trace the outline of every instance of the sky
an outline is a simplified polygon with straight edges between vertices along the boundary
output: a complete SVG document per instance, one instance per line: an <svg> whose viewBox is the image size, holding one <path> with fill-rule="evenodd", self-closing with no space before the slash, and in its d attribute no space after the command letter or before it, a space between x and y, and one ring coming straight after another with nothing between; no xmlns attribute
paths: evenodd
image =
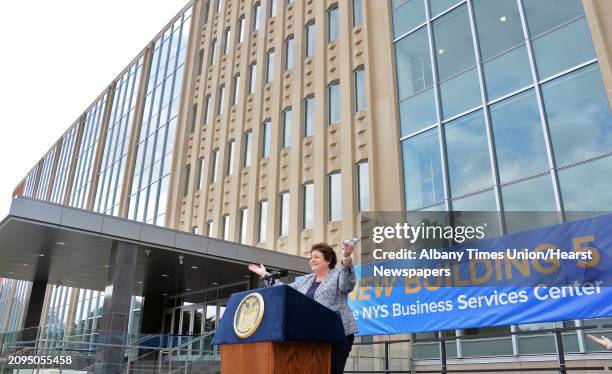
<svg viewBox="0 0 612 374"><path fill-rule="evenodd" d="M110 83L189 0L31 0L27 1L0 1L0 221L7 215L10 207L12 191L28 172Z"/></svg>

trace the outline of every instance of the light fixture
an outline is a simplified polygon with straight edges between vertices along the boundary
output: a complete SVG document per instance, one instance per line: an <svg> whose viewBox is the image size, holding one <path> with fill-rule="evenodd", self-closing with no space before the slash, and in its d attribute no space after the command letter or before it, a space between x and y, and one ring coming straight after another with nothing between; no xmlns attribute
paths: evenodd
<svg viewBox="0 0 612 374"><path fill-rule="evenodd" d="M60 246L64 246L66 243L62 241L58 241L57 240L56 245Z"/></svg>
<svg viewBox="0 0 612 374"><path fill-rule="evenodd" d="M139 284L143 284L143 282L141 281L136 282Z"/></svg>
<svg viewBox="0 0 612 374"><path fill-rule="evenodd" d="M212 285L217 285L220 283L217 282L213 282Z"/></svg>
<svg viewBox="0 0 612 374"><path fill-rule="evenodd" d="M107 264L103 265L105 268L109 268L110 266Z"/></svg>
<svg viewBox="0 0 612 374"><path fill-rule="evenodd" d="M200 267L193 265L195 266L190 266L192 267L190 268L195 270L199 268Z"/></svg>
<svg viewBox="0 0 612 374"><path fill-rule="evenodd" d="M167 293L162 293L162 296L167 296Z"/></svg>
<svg viewBox="0 0 612 374"><path fill-rule="evenodd" d="M45 257L45 254L41 254L43 253L39 254L38 253L38 257Z"/></svg>
<svg viewBox="0 0 612 374"><path fill-rule="evenodd" d="M500 20L501 22L505 22L507 21L507 17L506 16L502 16L501 18L500 16Z"/></svg>
<svg viewBox="0 0 612 374"><path fill-rule="evenodd" d="M443 54L445 51L444 49L440 48L438 51L439 54Z"/></svg>
<svg viewBox="0 0 612 374"><path fill-rule="evenodd" d="M190 288L186 288L185 291L191 291L191 289Z"/></svg>
<svg viewBox="0 0 612 374"><path fill-rule="evenodd" d="M179 259L179 264L182 265L183 265L184 256L183 255L179 255L178 257Z"/></svg>
<svg viewBox="0 0 612 374"><path fill-rule="evenodd" d="M167 274L163 274L160 276L164 277L168 277L168 275Z"/></svg>
<svg viewBox="0 0 612 374"><path fill-rule="evenodd" d="M26 263L21 264L24 266L28 266L28 264Z"/></svg>

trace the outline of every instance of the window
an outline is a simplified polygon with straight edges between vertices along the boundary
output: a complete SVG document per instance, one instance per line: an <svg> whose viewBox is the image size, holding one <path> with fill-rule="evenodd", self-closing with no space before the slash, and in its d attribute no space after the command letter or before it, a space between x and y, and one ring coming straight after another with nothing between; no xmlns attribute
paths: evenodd
<svg viewBox="0 0 612 374"><path fill-rule="evenodd" d="M336 123L340 121L340 106L339 99L340 101L339 94L340 96L339 89L339 81L331 84L328 88L328 125Z"/></svg>
<svg viewBox="0 0 612 374"><path fill-rule="evenodd" d="M269 12L268 14L270 19L276 15L277 5L277 0L270 0L268 1L269 7Z"/></svg>
<svg viewBox="0 0 612 374"><path fill-rule="evenodd" d="M285 70L287 70L292 69L294 64L293 57L294 53L293 51L294 43L294 39L293 35L291 35L286 39L285 44Z"/></svg>
<svg viewBox="0 0 612 374"><path fill-rule="evenodd" d="M217 149L216 148L213 152L212 165L211 179L211 183L215 183L217 180L218 160L218 154L219 150Z"/></svg>
<svg viewBox="0 0 612 374"><path fill-rule="evenodd" d="M248 208L241 208L240 211L240 241L238 241L242 244L246 243L247 227L248 212Z"/></svg>
<svg viewBox="0 0 612 374"><path fill-rule="evenodd" d="M342 216L342 205L341 176L340 172L335 172L328 175L328 218L330 222L337 221L341 220Z"/></svg>
<svg viewBox="0 0 612 374"><path fill-rule="evenodd" d="M239 97L240 91L239 93L240 87L240 74L236 74L233 79L233 91L232 102L232 106L234 106L238 103Z"/></svg>
<svg viewBox="0 0 612 374"><path fill-rule="evenodd" d="M193 226L191 231L192 233L193 234L197 234L195 235L199 234L199 231L198 226Z"/></svg>
<svg viewBox="0 0 612 374"><path fill-rule="evenodd" d="M303 222L303 229L309 229L313 227L313 221L314 214L313 216L314 206L314 183L310 182L303 185L303 218L302 216Z"/></svg>
<svg viewBox="0 0 612 374"><path fill-rule="evenodd" d="M221 9L221 0L216 0L216 13L219 13Z"/></svg>
<svg viewBox="0 0 612 374"><path fill-rule="evenodd" d="M600 70L598 64L591 64L568 74L545 83L542 87L542 93L546 115L548 119L553 150L557 165L566 165L609 153L612 148L612 119ZM576 117L577 113L581 113L580 117Z"/></svg>
<svg viewBox="0 0 612 374"><path fill-rule="evenodd" d="M403 141L402 148L404 171L404 180L406 208L409 210L417 209L440 202L444 199L444 188L442 178L442 167L440 153L440 149L439 134L437 129L432 129Z"/></svg>
<svg viewBox="0 0 612 374"><path fill-rule="evenodd" d="M369 179L368 160L361 162L357 164L357 176L358 184L357 182L358 190L358 211L361 212L368 211L369 209L370 194L369 193Z"/></svg>
<svg viewBox="0 0 612 374"><path fill-rule="evenodd" d="M267 217L268 201L263 200L259 204L259 219L258 238L258 242L262 243L266 241L267 227Z"/></svg>
<svg viewBox="0 0 612 374"><path fill-rule="evenodd" d="M214 236L213 235L213 222L212 220L208 220L207 223L207 235L210 237Z"/></svg>
<svg viewBox="0 0 612 374"><path fill-rule="evenodd" d="M190 168L191 170L190 164L187 164L185 172L184 187L184 197L186 197L188 195L189 191L189 186L190 172Z"/></svg>
<svg viewBox="0 0 612 374"><path fill-rule="evenodd" d="M402 136L408 135L437 122L436 107L433 86L433 75L427 29L423 27L403 38L395 44L396 63L398 94L400 101L400 120Z"/></svg>
<svg viewBox="0 0 612 374"><path fill-rule="evenodd" d="M283 148L285 148L291 146L291 139L292 117L292 108L288 108L283 111Z"/></svg>
<svg viewBox="0 0 612 374"><path fill-rule="evenodd" d="M352 1L353 11L353 27L355 27L363 23L363 0L354 0Z"/></svg>
<svg viewBox="0 0 612 374"><path fill-rule="evenodd" d="M272 81L274 73L274 58L275 52L274 54L274 49L272 49L267 52L267 61L266 65L267 69L266 74L266 83L270 83Z"/></svg>
<svg viewBox="0 0 612 374"><path fill-rule="evenodd" d="M214 39L211 41L210 52L210 59L209 63L210 65L214 64L214 62L216 58L216 39Z"/></svg>
<svg viewBox="0 0 612 374"><path fill-rule="evenodd" d="M304 104L304 136L310 136L314 134L315 126L315 100L314 96L310 96L305 99Z"/></svg>
<svg viewBox="0 0 612 374"><path fill-rule="evenodd" d="M260 27L261 15L261 7L260 3L256 3L254 6L253 13L253 31L257 31Z"/></svg>
<svg viewBox="0 0 612 374"><path fill-rule="evenodd" d="M315 28L315 24L313 20L305 26L306 30L305 31L305 49L306 49L305 53L306 57L313 56L315 52L316 42Z"/></svg>
<svg viewBox="0 0 612 374"><path fill-rule="evenodd" d="M206 2L203 7L201 22L204 24L207 22L209 13L210 6L210 2Z"/></svg>
<svg viewBox="0 0 612 374"><path fill-rule="evenodd" d="M251 162L252 139L252 131L248 131L243 135L245 136L243 166L246 167L250 166Z"/></svg>
<svg viewBox="0 0 612 374"><path fill-rule="evenodd" d="M289 192L284 192L280 194L280 217L279 224L280 222L279 231L279 236L283 237L288 235L289 225L289 196L290 198Z"/></svg>
<svg viewBox="0 0 612 374"><path fill-rule="evenodd" d="M222 113L223 107L224 95L225 85L222 84L219 88L218 90L217 109L217 115L221 115Z"/></svg>
<svg viewBox="0 0 612 374"><path fill-rule="evenodd" d="M355 112L358 112L366 108L367 104L366 90L365 83L365 76L364 67L362 66L356 69L354 73L355 95Z"/></svg>
<svg viewBox="0 0 612 374"><path fill-rule="evenodd" d="M238 34L237 34L239 39L238 42L241 43L244 41L245 31L245 16L243 15L241 15L238 21Z"/></svg>
<svg viewBox="0 0 612 374"><path fill-rule="evenodd" d="M230 40L231 35L231 31L229 27L227 28L226 29L224 35L224 45L223 54L227 54L229 50Z"/></svg>
<svg viewBox="0 0 612 374"><path fill-rule="evenodd" d="M262 159L264 159L270 156L271 140L271 124L269 120L266 120L263 125L262 128L262 142L263 140L262 149Z"/></svg>
<svg viewBox="0 0 612 374"><path fill-rule="evenodd" d="M197 109L197 103L195 103L192 108L192 115L190 128L190 132L192 133L194 132L196 127Z"/></svg>
<svg viewBox="0 0 612 374"><path fill-rule="evenodd" d="M445 125L445 133L448 162L448 172L452 197L456 197L487 188L493 185L493 181L487 139L486 128L482 111L478 111L454 120ZM469 142L464 141L469 138Z"/></svg>
<svg viewBox="0 0 612 374"><path fill-rule="evenodd" d="M197 167L196 186L196 190L200 190L203 184L203 167L204 169L203 156L198 159Z"/></svg>
<svg viewBox="0 0 612 374"><path fill-rule="evenodd" d="M328 42L334 42L338 38L339 32L339 28L338 9L336 4L332 8L328 9Z"/></svg>
<svg viewBox="0 0 612 374"><path fill-rule="evenodd" d="M228 144L228 153L227 168L226 175L230 177L233 173L233 168L234 164L233 159L234 161L235 145L235 140L232 139Z"/></svg>
<svg viewBox="0 0 612 374"><path fill-rule="evenodd" d="M250 65L249 80L249 95L254 94L256 85L256 76L257 66L254 62Z"/></svg>
<svg viewBox="0 0 612 374"><path fill-rule="evenodd" d="M198 63L197 67L198 65L197 75L201 75L203 69L204 57L204 49L200 49L199 54Z"/></svg>
<svg viewBox="0 0 612 374"><path fill-rule="evenodd" d="M205 116L203 120L206 122L204 123L209 123L210 121L210 116L211 110L210 112L211 106L210 107L211 100L211 96L209 93L206 97L205 102Z"/></svg>
<svg viewBox="0 0 612 374"><path fill-rule="evenodd" d="M229 215L225 214L227 215L223 215L222 220L223 234L222 238L224 239L222 240L229 240Z"/></svg>

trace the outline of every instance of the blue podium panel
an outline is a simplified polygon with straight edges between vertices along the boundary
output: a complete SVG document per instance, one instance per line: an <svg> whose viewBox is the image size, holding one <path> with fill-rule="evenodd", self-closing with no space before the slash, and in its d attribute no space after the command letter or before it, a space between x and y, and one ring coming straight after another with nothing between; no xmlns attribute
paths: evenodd
<svg viewBox="0 0 612 374"><path fill-rule="evenodd" d="M344 332L340 316L336 313L288 286L285 285L259 289L232 294L229 300L224 314L220 321L213 339L212 344L237 344L259 342L303 341L336 343L345 341ZM242 338L237 335L234 329L234 317L241 302L245 297L256 292L262 296L264 303L263 316L258 328L248 337Z"/></svg>

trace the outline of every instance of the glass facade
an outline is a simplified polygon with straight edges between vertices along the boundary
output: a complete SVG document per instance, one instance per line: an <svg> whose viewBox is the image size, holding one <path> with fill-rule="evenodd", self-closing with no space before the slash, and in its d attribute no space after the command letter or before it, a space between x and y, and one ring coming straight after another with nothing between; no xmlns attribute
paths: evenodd
<svg viewBox="0 0 612 374"><path fill-rule="evenodd" d="M93 177L92 173L94 160L99 142L101 129L102 119L106 105L107 93L104 93L88 110L85 115L83 130L79 149L76 161L76 168L69 201L70 206L83 209L87 209L87 202L90 191L90 185Z"/></svg>
<svg viewBox="0 0 612 374"><path fill-rule="evenodd" d="M48 153L44 157L42 161L41 169L40 173L39 186L37 189L36 199L46 199L47 194L49 187L49 183L51 176L52 168L55 158L57 146L55 144Z"/></svg>
<svg viewBox="0 0 612 374"><path fill-rule="evenodd" d="M117 82L114 92L113 103L108 127L106 131L101 167L98 177L98 182L94 210L101 213L113 215L118 215L119 204L126 167L127 158L134 118L135 109L142 71L143 57L140 57L121 77Z"/></svg>
<svg viewBox="0 0 612 374"><path fill-rule="evenodd" d="M0 278L0 335L4 344L19 341L19 335L10 333L20 331L22 328L32 283L27 281L4 278Z"/></svg>
<svg viewBox="0 0 612 374"><path fill-rule="evenodd" d="M611 178L612 158L612 118L581 1L527 0L392 0L392 7L400 133L403 165L405 205L406 210L441 210L562 211L567 220L575 218L575 211L608 211L612 209ZM465 357L555 353L553 337L513 337L461 340L463 336L546 328L569 325L591 324L591 321L570 321L537 325L507 326L444 332L445 336L457 337L447 348L448 357ZM414 342L413 358L439 358L439 344ZM586 343L582 335L574 332L563 336L567 352L584 352ZM507 221L504 234L528 229L524 223ZM590 193L585 193L583 181L588 181ZM428 334L416 334L413 338L418 340Z"/></svg>
<svg viewBox="0 0 612 374"><path fill-rule="evenodd" d="M175 140L178 110L183 79L183 72L191 19L191 7L154 41L152 62L147 82L142 122L138 124L138 139L136 151L136 157L129 201L128 218L143 222L159 225L164 225L170 172Z"/></svg>
<svg viewBox="0 0 612 374"><path fill-rule="evenodd" d="M69 173L72 163L72 156L76 140L78 129L78 123L70 127L70 128L63 137L61 141L61 147L60 154L52 186L51 201L55 203L64 203L64 197Z"/></svg>

